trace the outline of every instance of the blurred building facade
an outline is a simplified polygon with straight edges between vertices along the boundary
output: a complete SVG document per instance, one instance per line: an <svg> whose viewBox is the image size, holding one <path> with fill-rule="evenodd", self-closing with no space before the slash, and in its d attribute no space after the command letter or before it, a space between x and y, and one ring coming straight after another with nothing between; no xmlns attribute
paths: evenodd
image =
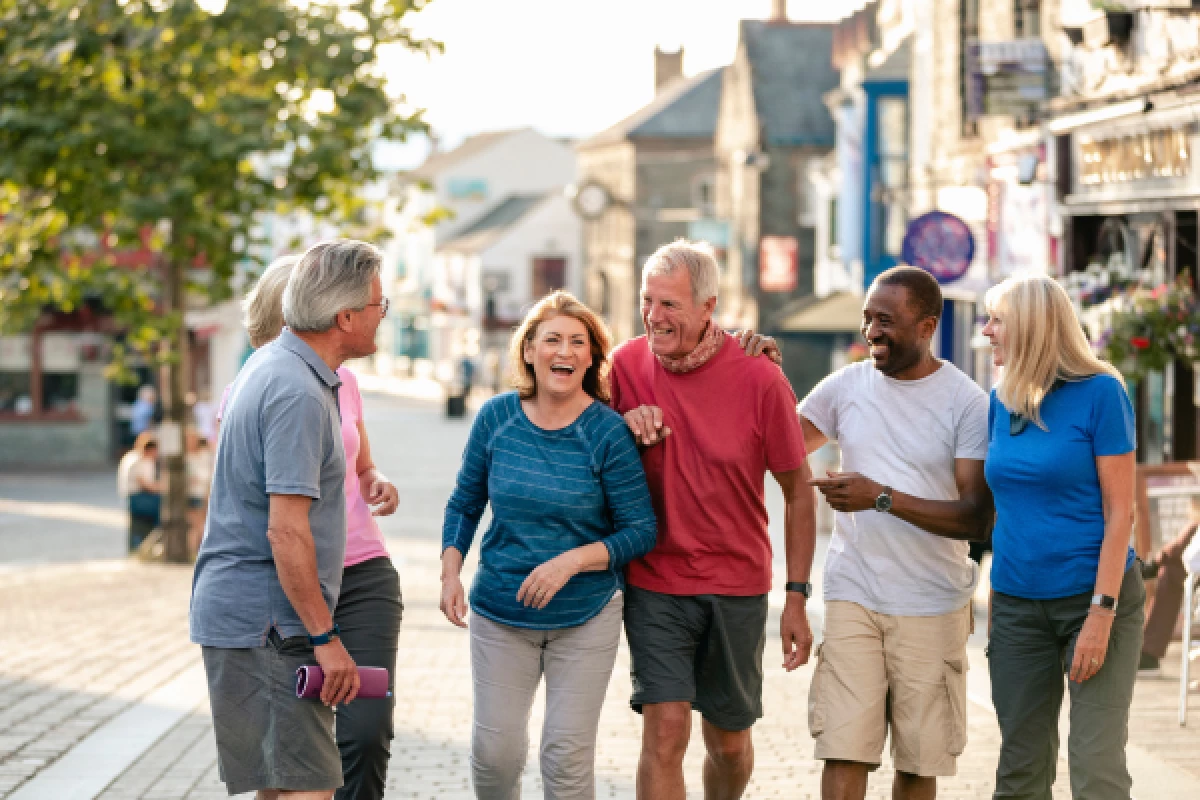
<svg viewBox="0 0 1200 800"><path fill-rule="evenodd" d="M650 104L577 146L580 173L574 200L583 221L583 248L588 302L608 319L618 342L641 334L639 291L642 265L659 246L680 237L707 239L721 252L727 247L728 227L716 218L715 192L716 166L713 143L722 86L723 70L712 70L687 78L682 73L682 50L675 53L655 52L655 98Z"/></svg>
<svg viewBox="0 0 1200 800"><path fill-rule="evenodd" d="M571 144L526 129L486 132L469 137L453 150L432 153L420 168L397 176L391 190L385 221L392 238L384 245L388 263L384 291L391 301L390 328L381 335L374 367L380 375L411 375L448 381L461 358L480 359L488 309L496 313L488 325L495 329L499 319L519 318L535 299L536 276L549 270L553 289L580 285L579 231L557 213L569 204L557 199L576 178L576 160ZM561 262L562 281L573 275L575 283L565 284L557 279Z"/></svg>
<svg viewBox="0 0 1200 800"><path fill-rule="evenodd" d="M1197 267L1200 179L1190 167L1198 132L1195 93L1200 84L1200 10L1181 2L1135 2L1104 10L1082 0L874 0L836 24L832 59L841 80L824 98L836 122L836 152L811 168L819 200L816 289L833 297L846 288L860 292L878 273L900 261L903 238L913 220L932 209L952 213L968 224L975 241L974 260L964 276L943 282L946 305L935 348L987 388L994 381L989 349L980 335L985 290L1017 271L1045 271L1060 277L1076 299L1086 321L1103 320L1110 293L1096 289L1136 281L1155 286ZM1195 457L1197 433L1192 365L1177 363L1133 387L1139 418L1139 459L1146 462ZM823 312L796 307L790 322L810 328ZM833 352L829 369L844 361L844 354Z"/></svg>

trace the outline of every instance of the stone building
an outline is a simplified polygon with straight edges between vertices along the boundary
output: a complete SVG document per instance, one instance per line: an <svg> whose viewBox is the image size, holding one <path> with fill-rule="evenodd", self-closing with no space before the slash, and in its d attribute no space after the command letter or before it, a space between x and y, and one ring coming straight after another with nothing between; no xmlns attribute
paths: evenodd
<svg viewBox="0 0 1200 800"><path fill-rule="evenodd" d="M771 316L793 301L813 293L817 218L816 197L810 174L812 166L832 150L835 139L835 124L821 97L838 85L838 75L832 63L832 25L788 22L783 3L776 3L775 15L770 20L742 20L734 62L725 69L715 141L717 164L717 217L727 226L728 250L719 309L720 321L727 327L747 326L770 330Z"/></svg>
<svg viewBox="0 0 1200 800"><path fill-rule="evenodd" d="M579 174L575 204L585 222L583 227L587 301L605 316L619 342L642 333L638 297L643 263L663 243L685 236L709 240L721 249L720 226L715 222L713 138L721 89L722 69L712 70L689 78L682 75L682 53L655 52L656 96L652 102L634 114L578 145Z"/></svg>

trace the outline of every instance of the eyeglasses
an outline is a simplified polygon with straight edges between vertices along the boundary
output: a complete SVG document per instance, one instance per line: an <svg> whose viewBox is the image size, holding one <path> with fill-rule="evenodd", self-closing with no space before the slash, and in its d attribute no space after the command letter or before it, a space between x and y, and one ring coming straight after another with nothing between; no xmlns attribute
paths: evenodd
<svg viewBox="0 0 1200 800"><path fill-rule="evenodd" d="M381 308L381 318L386 317L390 306L389 298L385 297L378 303L371 303L365 304L364 308L367 307L377 306Z"/></svg>

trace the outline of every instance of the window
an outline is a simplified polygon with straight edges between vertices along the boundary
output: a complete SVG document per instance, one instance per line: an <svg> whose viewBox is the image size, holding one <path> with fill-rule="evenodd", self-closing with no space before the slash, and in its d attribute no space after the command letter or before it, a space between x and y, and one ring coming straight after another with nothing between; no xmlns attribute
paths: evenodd
<svg viewBox="0 0 1200 800"><path fill-rule="evenodd" d="M0 337L0 415L32 416L45 415L72 415L78 412L80 356L81 341L79 334L59 332Z"/></svg>
<svg viewBox="0 0 1200 800"><path fill-rule="evenodd" d="M1016 39L1029 38L1039 38L1041 34L1040 27L1040 0L1014 0L1014 33Z"/></svg>
<svg viewBox="0 0 1200 800"><path fill-rule="evenodd" d="M533 274L532 279L533 297L535 301L554 291L565 287L566 259L559 257L533 258Z"/></svg>

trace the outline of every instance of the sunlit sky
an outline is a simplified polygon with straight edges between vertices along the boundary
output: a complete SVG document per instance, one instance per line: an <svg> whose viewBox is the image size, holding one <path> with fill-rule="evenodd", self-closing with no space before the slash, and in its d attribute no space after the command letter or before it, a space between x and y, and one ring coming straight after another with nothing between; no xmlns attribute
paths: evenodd
<svg viewBox="0 0 1200 800"><path fill-rule="evenodd" d="M684 46L684 69L687 75L730 63L736 48L738 19L768 18L772 0L435 0L411 18L415 35L443 41L446 52L428 58L405 52L384 53L381 59L394 91L402 92L412 106L427 109L426 118L448 148L466 136L481 131L531 126L551 136L585 137L607 127L649 102L653 96L653 51L656 44L669 51ZM862 5L862 0L789 0L789 15L792 20L835 20ZM422 161L427 145L415 143L390 155L396 166L412 166Z"/></svg>

